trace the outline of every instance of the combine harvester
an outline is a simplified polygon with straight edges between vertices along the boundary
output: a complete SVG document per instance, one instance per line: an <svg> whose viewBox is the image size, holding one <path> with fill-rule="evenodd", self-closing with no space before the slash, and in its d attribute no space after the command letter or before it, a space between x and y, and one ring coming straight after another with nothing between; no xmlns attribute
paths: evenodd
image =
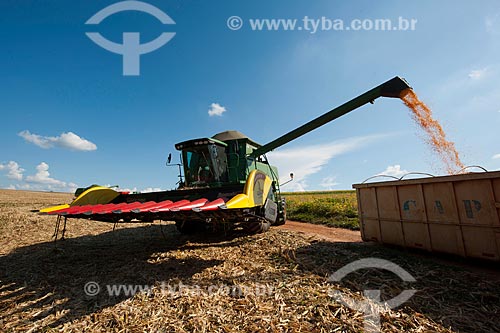
<svg viewBox="0 0 500 333"><path fill-rule="evenodd" d="M271 225L283 225L286 220L286 211L285 202L280 193L278 172L276 168L269 164L265 154L333 120L381 97L399 98L406 89L411 89L404 79L396 77L278 138L264 145L260 145L238 131L226 131L212 137L189 140L176 144L175 148L181 152L182 162L178 167L184 171L184 177L180 174L179 186L176 190L148 193L131 194L118 192L106 187L96 186L77 190L75 200L69 204L40 209L39 213L58 216L55 233L56 239L62 220L64 219L63 237L68 217L116 223L121 222L132 222L175 221L178 230L182 233L191 233L208 229L228 231L239 226L249 233L257 233L267 231Z"/></svg>

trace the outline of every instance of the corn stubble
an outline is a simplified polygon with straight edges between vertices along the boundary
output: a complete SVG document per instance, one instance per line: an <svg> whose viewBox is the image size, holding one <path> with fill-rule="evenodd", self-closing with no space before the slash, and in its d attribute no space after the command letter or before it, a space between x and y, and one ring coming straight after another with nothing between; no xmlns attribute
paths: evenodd
<svg viewBox="0 0 500 333"><path fill-rule="evenodd" d="M332 243L273 228L269 233L251 236L236 235L224 236L179 236L172 223L163 223L163 237L158 225L139 226L128 224L121 225L113 232L112 225L82 220L71 220L68 226L68 238L55 248L50 240L55 218L33 215L29 210L64 201L65 195L58 194L0 191L1 256L0 261L0 332L7 332L254 332L359 332L364 330L364 315L337 302L328 295L331 290L338 290L360 301L363 288L380 289L388 299L409 287L420 290L412 299L399 308L382 313L381 323L383 332L445 332L500 331L498 319L500 312L500 284L489 276L462 266L439 263L423 256L370 244L350 243ZM329 284L328 275L348 263L367 256L389 259L409 271L419 281L411 285L404 285L398 277L382 272L365 270L352 273L340 284ZM169 294L160 291L162 283L172 284L197 285L203 290L212 285L243 287L267 286L272 292L260 296L250 293L233 296L225 293L203 294ZM151 293L139 293L132 297L84 296L83 287L87 281L97 281L102 286L114 283L152 285Z"/></svg>

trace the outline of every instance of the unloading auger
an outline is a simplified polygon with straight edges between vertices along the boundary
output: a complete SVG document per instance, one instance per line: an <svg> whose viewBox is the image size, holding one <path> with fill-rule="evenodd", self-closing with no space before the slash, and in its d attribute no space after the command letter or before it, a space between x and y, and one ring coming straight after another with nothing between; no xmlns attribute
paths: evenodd
<svg viewBox="0 0 500 333"><path fill-rule="evenodd" d="M209 229L226 231L239 226L251 234L268 230L270 226L284 224L286 220L286 204L280 193L278 172L277 168L269 164L265 154L331 121L381 97L399 98L406 89L411 89L407 82L398 76L390 80L264 145L259 144L237 131L226 131L213 136L176 143L175 148L180 151L184 176L180 175L179 187L174 190L148 193L126 193L116 191L110 188L94 185L84 189L77 189L73 203L41 209L38 213L58 216L56 233L63 218L65 228L67 219L76 218L116 223L121 222L132 222L175 221L178 230L183 233L191 233Z"/></svg>

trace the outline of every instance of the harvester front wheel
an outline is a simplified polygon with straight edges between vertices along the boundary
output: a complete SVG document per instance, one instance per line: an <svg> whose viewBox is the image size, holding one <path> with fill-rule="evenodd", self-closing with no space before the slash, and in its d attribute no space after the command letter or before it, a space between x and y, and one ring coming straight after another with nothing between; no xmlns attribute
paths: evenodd
<svg viewBox="0 0 500 333"><path fill-rule="evenodd" d="M201 231L203 226L199 222L191 221L176 221L175 223L178 231L183 234L193 234L198 232Z"/></svg>
<svg viewBox="0 0 500 333"><path fill-rule="evenodd" d="M250 222L246 222L243 224L243 228L247 234L256 234L265 232L269 230L271 225L272 224L268 221L248 221Z"/></svg>

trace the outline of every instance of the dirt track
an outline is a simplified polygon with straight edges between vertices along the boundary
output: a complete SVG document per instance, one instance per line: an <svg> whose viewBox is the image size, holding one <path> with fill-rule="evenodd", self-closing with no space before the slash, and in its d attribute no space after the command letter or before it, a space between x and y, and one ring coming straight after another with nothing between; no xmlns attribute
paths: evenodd
<svg viewBox="0 0 500 333"><path fill-rule="evenodd" d="M291 221L287 221L285 225L279 227L277 228L296 232L309 236L315 236L321 239L336 242L360 242L362 241L360 232L358 231L346 230L348 229L334 228L325 226L306 223Z"/></svg>

